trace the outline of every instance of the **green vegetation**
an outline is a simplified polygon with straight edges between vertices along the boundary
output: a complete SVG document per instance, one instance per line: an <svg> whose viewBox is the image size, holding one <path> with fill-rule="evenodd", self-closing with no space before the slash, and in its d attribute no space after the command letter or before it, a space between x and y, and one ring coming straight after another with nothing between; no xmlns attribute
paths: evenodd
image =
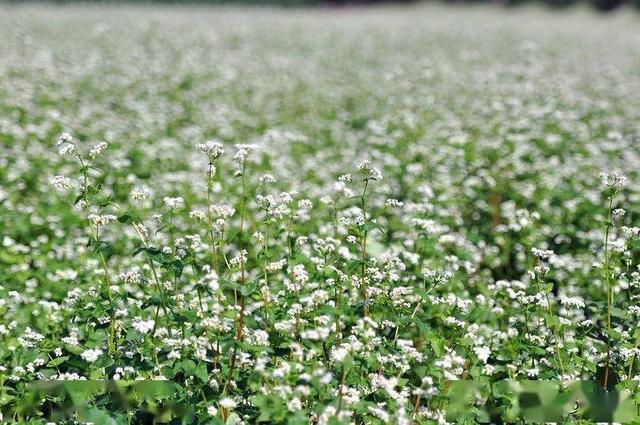
<svg viewBox="0 0 640 425"><path fill-rule="evenodd" d="M389 7L343 11L75 5L69 6L26 5L0 8L0 409L5 420L45 423L75 403L76 415L66 419L99 423L150 423L152 416L175 423L402 424L443 422L450 379L467 379L483 388L459 420L488 420L485 407L500 409L510 422L528 399L508 396L497 381L536 379L557 381L594 380L614 410L640 401L631 380L640 380L640 188L640 36L637 16L630 12L604 17L581 10L553 13L536 9L505 10L435 6ZM570 408L557 410L566 423L584 423L593 416ZM79 385L33 387L33 381L93 380ZM152 380L169 380L168 385L144 386ZM119 380L105 387L94 380Z"/></svg>

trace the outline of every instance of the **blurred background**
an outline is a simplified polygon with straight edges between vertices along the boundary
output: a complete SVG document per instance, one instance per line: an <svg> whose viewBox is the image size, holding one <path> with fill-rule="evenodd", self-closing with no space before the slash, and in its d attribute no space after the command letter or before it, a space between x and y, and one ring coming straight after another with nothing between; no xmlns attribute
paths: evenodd
<svg viewBox="0 0 640 425"><path fill-rule="evenodd" d="M425 0L294 0L124 0L77 0L77 2L90 3L181 3L204 4L242 5L292 7L344 7L365 6L375 4L406 4L424 2L439 2L449 4L492 4L498 7L515 7L525 5L542 5L554 9L561 9L579 5L586 5L600 12L607 12L612 11L622 6L629 6L640 10L640 0ZM0 0L0 3L28 3L33 1L27 0ZM76 0L52 0L53 3L67 3L76 2Z"/></svg>

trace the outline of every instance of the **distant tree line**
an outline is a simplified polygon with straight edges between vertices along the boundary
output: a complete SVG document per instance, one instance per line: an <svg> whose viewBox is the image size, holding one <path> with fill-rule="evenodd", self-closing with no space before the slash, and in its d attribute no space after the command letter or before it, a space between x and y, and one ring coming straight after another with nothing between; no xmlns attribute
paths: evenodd
<svg viewBox="0 0 640 425"><path fill-rule="evenodd" d="M630 4L640 8L640 0L439 0L448 3L458 3L462 4L467 3L491 3L506 6L515 6L525 4L542 3L551 7L558 8L562 8L581 3L588 3L596 9L602 11L611 11L624 4ZM333 6L360 4L383 3L409 3L415 0L266 0L268 2L295 4L320 5L335 5ZM230 3L245 3L249 2L256 3L264 3L265 0L212 0ZM208 0L198 0L201 1L210 1Z"/></svg>
<svg viewBox="0 0 640 425"><path fill-rule="evenodd" d="M107 2L112 1L116 2L159 3L189 3L212 4L241 5L264 5L287 6L293 7L300 6L313 6L336 7L344 6L367 5L377 3L400 4L413 3L421 0L93 0L100 2ZM602 11L611 11L622 5L627 4L633 5L640 9L640 0L431 0L434 1L442 1L446 3L458 4L471 3L477 4L482 3L491 3L503 6L515 6L525 4L541 3L556 8L562 8L571 6L580 3L588 3L596 9ZM0 0L0 3L7 1L10 3L16 3L30 0ZM72 2L77 0L52 0L61 3ZM93 1L91 0L78 0L81 1Z"/></svg>

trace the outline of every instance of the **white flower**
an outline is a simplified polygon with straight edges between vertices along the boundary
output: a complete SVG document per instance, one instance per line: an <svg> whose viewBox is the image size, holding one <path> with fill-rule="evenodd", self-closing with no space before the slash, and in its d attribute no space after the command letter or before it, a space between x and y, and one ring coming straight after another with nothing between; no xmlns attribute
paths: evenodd
<svg viewBox="0 0 640 425"><path fill-rule="evenodd" d="M190 218L195 219L193 220L204 221L206 218L206 216L204 212L199 210L192 210L189 214Z"/></svg>
<svg viewBox="0 0 640 425"><path fill-rule="evenodd" d="M239 252L238 252L236 256L229 261L230 265L235 267L240 265L242 264L246 264L247 258L247 251L243 249Z"/></svg>
<svg viewBox="0 0 640 425"><path fill-rule="evenodd" d="M233 147L237 150L233 158L240 164L241 164L248 159L249 154L258 150L258 146L254 144L237 144Z"/></svg>
<svg viewBox="0 0 640 425"><path fill-rule="evenodd" d="M115 215L104 215L90 214L89 213L88 218L94 225L99 226L104 226L118 219Z"/></svg>
<svg viewBox="0 0 640 425"><path fill-rule="evenodd" d="M266 266L266 270L271 273L282 270L285 267L286 263L286 259L282 259L277 261L270 263Z"/></svg>
<svg viewBox="0 0 640 425"><path fill-rule="evenodd" d="M618 208L612 211L612 217L613 219L617 219L623 217L625 214L626 213L624 209L620 208Z"/></svg>
<svg viewBox="0 0 640 425"><path fill-rule="evenodd" d="M131 190L130 195L131 199L135 201L143 201L147 199L151 196L151 192L147 189L143 187L136 187Z"/></svg>
<svg viewBox="0 0 640 425"><path fill-rule="evenodd" d="M59 154L64 156L75 151L75 145L71 144L63 144L65 145L61 145L59 149Z"/></svg>
<svg viewBox="0 0 640 425"><path fill-rule="evenodd" d="M234 208L227 205L221 204L223 205L213 205L211 208L215 214L225 219L231 217L235 213L235 209Z"/></svg>
<svg viewBox="0 0 640 425"><path fill-rule="evenodd" d="M627 177L619 173L615 172L610 172L604 171L600 173L601 182L603 186L610 189L620 189L627 185L628 181Z"/></svg>
<svg viewBox="0 0 640 425"><path fill-rule="evenodd" d="M264 174L263 176L259 177L259 182L262 184L275 183L276 181L275 177L269 174Z"/></svg>
<svg viewBox="0 0 640 425"><path fill-rule="evenodd" d="M100 155L107 148L108 144L105 142L100 142L89 151L89 156L92 160L93 159Z"/></svg>
<svg viewBox="0 0 640 425"><path fill-rule="evenodd" d="M238 405L237 404L233 399L229 398L224 398L219 401L219 404L223 407L227 409L232 409L236 407Z"/></svg>
<svg viewBox="0 0 640 425"><path fill-rule="evenodd" d="M143 334L147 334L149 332L153 329L155 325L155 321L151 319L149 320L143 320L139 317L137 317L132 321L132 325L134 329Z"/></svg>
<svg viewBox="0 0 640 425"><path fill-rule="evenodd" d="M56 145L57 146L59 146L65 143L72 143L73 141L73 137L69 134L70 133L65 132L61 133L57 140Z"/></svg>
<svg viewBox="0 0 640 425"><path fill-rule="evenodd" d="M553 256L554 252L551 250L542 250L534 247L531 249L533 256L542 259L547 259Z"/></svg>
<svg viewBox="0 0 640 425"><path fill-rule="evenodd" d="M213 271L206 275L198 281L198 284L202 285L207 286L212 290L214 291L218 290L219 286L218 282L218 278L215 272Z"/></svg>
<svg viewBox="0 0 640 425"><path fill-rule="evenodd" d="M195 147L203 152L208 156L210 161L214 160L221 156L224 152L223 145L217 141L213 140L209 140L203 144L196 144Z"/></svg>
<svg viewBox="0 0 640 425"><path fill-rule="evenodd" d="M181 197L165 197L164 196L163 201L165 205L166 206L171 209L179 209L184 207L184 199Z"/></svg>
<svg viewBox="0 0 640 425"><path fill-rule="evenodd" d="M334 347L331 353L331 358L334 362L338 363L342 362L346 358L349 353L348 349L343 346L339 346L341 347Z"/></svg>
<svg viewBox="0 0 640 425"><path fill-rule="evenodd" d="M298 411L302 409L302 404L299 398L295 397L289 401L287 405L288 410L292 412Z"/></svg>
<svg viewBox="0 0 640 425"><path fill-rule="evenodd" d="M393 207L401 208L404 204L404 203L396 199L387 199L384 205L390 208Z"/></svg>
<svg viewBox="0 0 640 425"><path fill-rule="evenodd" d="M62 175L57 175L52 178L51 183L57 190L62 191L66 191L71 188L72 188L73 185L71 179L68 178Z"/></svg>
<svg viewBox="0 0 640 425"><path fill-rule="evenodd" d="M491 353L491 351L488 347L484 346L478 346L474 348L474 352L482 362L486 364Z"/></svg>
<svg viewBox="0 0 640 425"><path fill-rule="evenodd" d="M570 297L563 295L562 294L559 298L560 303L563 305L570 307L583 308L585 307L585 303L583 299L579 297Z"/></svg>
<svg viewBox="0 0 640 425"><path fill-rule="evenodd" d="M537 377L539 373L539 369L536 367L532 367L534 368L526 369L525 371L526 375L531 378L533 378Z"/></svg>
<svg viewBox="0 0 640 425"><path fill-rule="evenodd" d="M56 146L58 147L60 155L66 155L75 152L75 146L73 142L73 138L68 132L63 132L58 138L56 142Z"/></svg>
<svg viewBox="0 0 640 425"><path fill-rule="evenodd" d="M313 206L313 204L311 200L307 199L300 199L298 202L298 208L307 210L312 208Z"/></svg>
<svg viewBox="0 0 640 425"><path fill-rule="evenodd" d="M125 283L132 284L139 283L141 280L142 276L139 271L135 270L134 270L126 272L117 275L116 278L124 282Z"/></svg>
<svg viewBox="0 0 640 425"><path fill-rule="evenodd" d="M208 406L207 409L207 413L212 416L216 416L218 412L217 408L214 406Z"/></svg>
<svg viewBox="0 0 640 425"><path fill-rule="evenodd" d="M487 365L484 366L482 370L483 374L490 376L494 373L495 369L495 366L487 364Z"/></svg>
<svg viewBox="0 0 640 425"><path fill-rule="evenodd" d="M363 160L357 165L356 170L363 176L365 180L382 180L382 174L380 170L376 168L372 167L371 163L367 160Z"/></svg>
<svg viewBox="0 0 640 425"><path fill-rule="evenodd" d="M76 333L72 332L70 336L61 338L61 341L66 344L71 345L69 346L75 347L79 345L79 341Z"/></svg>
<svg viewBox="0 0 640 425"><path fill-rule="evenodd" d="M89 349L80 354L81 358L90 363L92 363L96 361L103 353L104 352L100 349Z"/></svg>

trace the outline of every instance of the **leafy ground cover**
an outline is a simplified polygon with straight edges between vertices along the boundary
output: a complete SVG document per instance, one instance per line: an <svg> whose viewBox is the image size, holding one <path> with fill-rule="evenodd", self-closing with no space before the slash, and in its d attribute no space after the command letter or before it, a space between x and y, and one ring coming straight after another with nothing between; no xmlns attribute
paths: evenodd
<svg viewBox="0 0 640 425"><path fill-rule="evenodd" d="M230 9L176 7L4 5L0 9L0 403L5 420L38 421L66 404L60 393L28 397L33 380L170 381L171 389L124 402L89 384L71 391L73 400L88 402L87 419L97 423L148 423L151 414L176 423L429 423L445 421L447 381L465 379L484 385L508 379L591 380L610 390L639 377L640 219L640 34L636 15L596 16L581 10L553 14L537 9L498 11L482 8L426 7L324 10ZM503 408L505 418L513 419L519 402L488 386L458 419L472 420L486 403ZM567 422L581 422L572 409L562 412Z"/></svg>

